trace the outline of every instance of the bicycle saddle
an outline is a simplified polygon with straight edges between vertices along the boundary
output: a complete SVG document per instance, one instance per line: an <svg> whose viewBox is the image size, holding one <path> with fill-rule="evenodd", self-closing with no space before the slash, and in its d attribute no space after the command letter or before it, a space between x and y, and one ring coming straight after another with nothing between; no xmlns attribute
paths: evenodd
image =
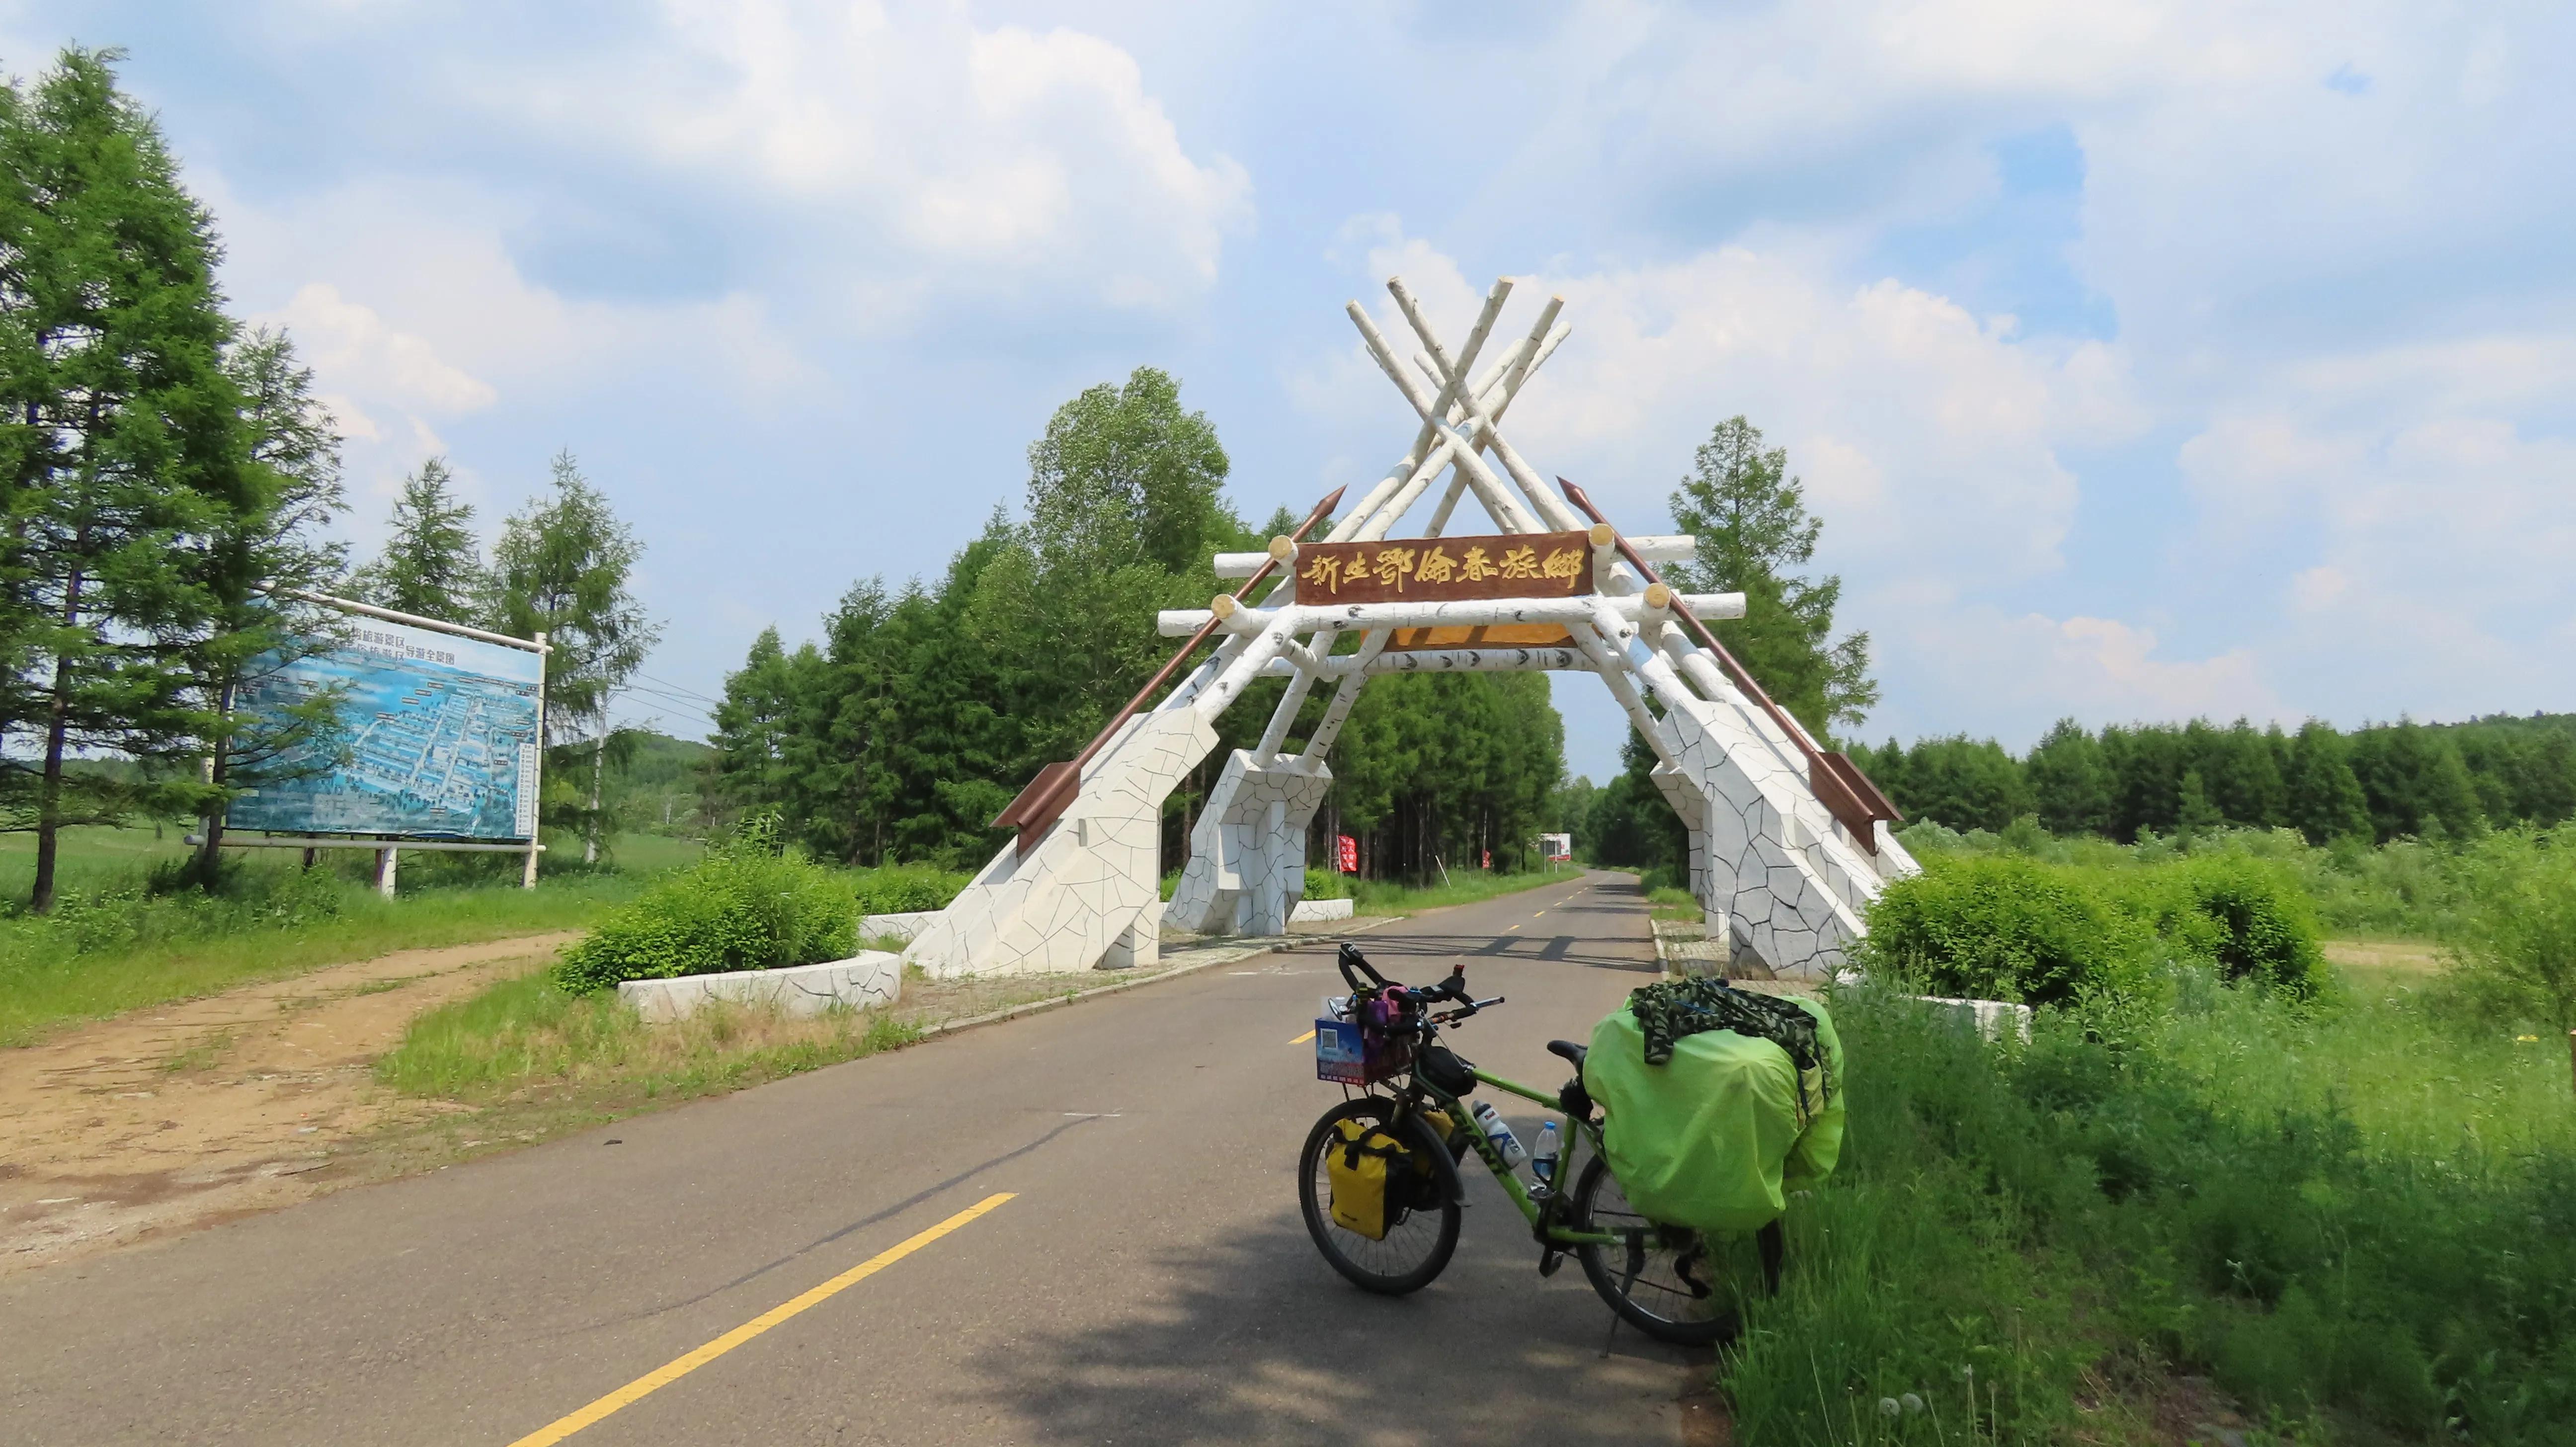
<svg viewBox="0 0 2576 1447"><path fill-rule="evenodd" d="M1566 1060L1580 1070L1588 1053L1588 1045L1560 1039L1551 1041L1547 1045L1548 1051Z"/></svg>

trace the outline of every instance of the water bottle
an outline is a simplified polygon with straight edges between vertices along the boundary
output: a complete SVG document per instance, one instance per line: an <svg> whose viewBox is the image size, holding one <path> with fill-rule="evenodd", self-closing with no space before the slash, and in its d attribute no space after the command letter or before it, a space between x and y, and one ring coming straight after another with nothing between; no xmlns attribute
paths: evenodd
<svg viewBox="0 0 2576 1447"><path fill-rule="evenodd" d="M1510 1128L1489 1103L1479 1101L1473 1106L1472 1115L1487 1140L1502 1157L1507 1168L1516 1166L1525 1159L1527 1153Z"/></svg>
<svg viewBox="0 0 2576 1447"><path fill-rule="evenodd" d="M1533 1174L1542 1183L1552 1183L1556 1173L1560 1152L1558 1125L1553 1120L1544 1124L1536 1142L1531 1160Z"/></svg>

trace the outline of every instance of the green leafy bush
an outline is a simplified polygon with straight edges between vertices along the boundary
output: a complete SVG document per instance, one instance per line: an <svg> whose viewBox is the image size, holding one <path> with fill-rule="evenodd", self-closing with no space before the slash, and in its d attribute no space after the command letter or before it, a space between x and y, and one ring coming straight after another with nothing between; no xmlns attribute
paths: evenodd
<svg viewBox="0 0 2576 1447"><path fill-rule="evenodd" d="M2173 908L2197 916L2206 926L2196 929L2190 919L2171 920L2164 932L2197 945L2231 981L2251 980L2302 997L2316 995L2328 979L2313 908L2303 892L2276 866L2244 853L2197 856L2174 868L2172 890Z"/></svg>
<svg viewBox="0 0 2576 1447"><path fill-rule="evenodd" d="M1347 877L1336 870L1309 867L1304 870L1304 898L1311 900L1332 900L1352 897Z"/></svg>
<svg viewBox="0 0 2576 1447"><path fill-rule="evenodd" d="M931 911L945 908L970 880L971 876L918 865L893 865L857 872L855 890L859 913L870 915Z"/></svg>
<svg viewBox="0 0 2576 1447"><path fill-rule="evenodd" d="M2065 1005L2090 992L2130 993L2148 982L2145 947L2151 942L2135 918L2108 906L2102 890L2084 875L2013 856L1961 855L1944 861L1941 867L1891 885L1870 913L1870 933L1862 947L1864 968L1889 968L1942 994Z"/></svg>
<svg viewBox="0 0 2576 1447"><path fill-rule="evenodd" d="M703 862L654 886L607 917L587 938L567 949L552 975L565 990L586 994L624 981L800 965L848 957L855 952L858 908L845 876L796 855L772 851L764 838L749 838L713 851Z"/></svg>

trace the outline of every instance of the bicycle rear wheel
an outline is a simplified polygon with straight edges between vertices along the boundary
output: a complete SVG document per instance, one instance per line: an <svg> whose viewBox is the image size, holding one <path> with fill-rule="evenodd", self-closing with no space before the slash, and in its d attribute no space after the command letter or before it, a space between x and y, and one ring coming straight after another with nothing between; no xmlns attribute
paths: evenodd
<svg viewBox="0 0 2576 1447"><path fill-rule="evenodd" d="M1730 1238L1652 1222L1635 1211L1604 1160L1597 1156L1587 1163L1570 1204L1570 1223L1575 1231L1620 1233L1627 1239L1625 1246L1581 1245L1574 1248L1594 1289L1621 1318L1658 1340L1684 1345L1717 1345L1731 1340L1741 1331L1741 1300L1748 1295L1766 1294L1776 1279L1780 1237L1776 1221L1754 1238Z"/></svg>
<svg viewBox="0 0 2576 1447"><path fill-rule="evenodd" d="M1321 1254L1334 1269L1357 1286L1377 1294L1402 1295L1419 1289L1434 1280L1450 1261L1460 1234L1460 1205L1450 1198L1402 1211L1379 1240L1339 1227L1329 1216L1328 1150L1340 1138L1335 1126L1346 1118L1383 1126L1393 1121L1392 1101L1368 1095L1345 1102L1325 1113L1310 1133L1299 1156L1299 1198L1304 1221Z"/></svg>

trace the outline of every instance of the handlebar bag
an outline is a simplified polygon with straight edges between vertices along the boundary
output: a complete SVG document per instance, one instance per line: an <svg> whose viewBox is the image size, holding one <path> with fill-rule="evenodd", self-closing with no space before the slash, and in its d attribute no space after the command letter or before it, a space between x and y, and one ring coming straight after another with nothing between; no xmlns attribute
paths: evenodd
<svg viewBox="0 0 2576 1447"><path fill-rule="evenodd" d="M1786 1050L1775 1042L1722 1029L1701 1030L1672 1041L1668 1063L1647 1064L1647 1038L1630 1008L1624 1007L1595 1026L1583 1069L1584 1088L1604 1108L1603 1155L1629 1201L1652 1221L1716 1232L1748 1232L1770 1223L1785 1210L1785 1192L1825 1179L1838 1161L1844 1128L1843 1092L1833 1089L1821 1104ZM1790 997L1814 1019L1827 1077L1842 1079L1843 1053L1825 1006L1811 999Z"/></svg>
<svg viewBox="0 0 2576 1447"><path fill-rule="evenodd" d="M1327 1146L1327 1167L1331 1198L1329 1216L1336 1225L1373 1240L1382 1240L1390 1227L1400 1221L1419 1191L1417 1178L1430 1174L1429 1162L1414 1160L1415 1153L1392 1135L1370 1123L1355 1119L1336 1121L1337 1140Z"/></svg>

